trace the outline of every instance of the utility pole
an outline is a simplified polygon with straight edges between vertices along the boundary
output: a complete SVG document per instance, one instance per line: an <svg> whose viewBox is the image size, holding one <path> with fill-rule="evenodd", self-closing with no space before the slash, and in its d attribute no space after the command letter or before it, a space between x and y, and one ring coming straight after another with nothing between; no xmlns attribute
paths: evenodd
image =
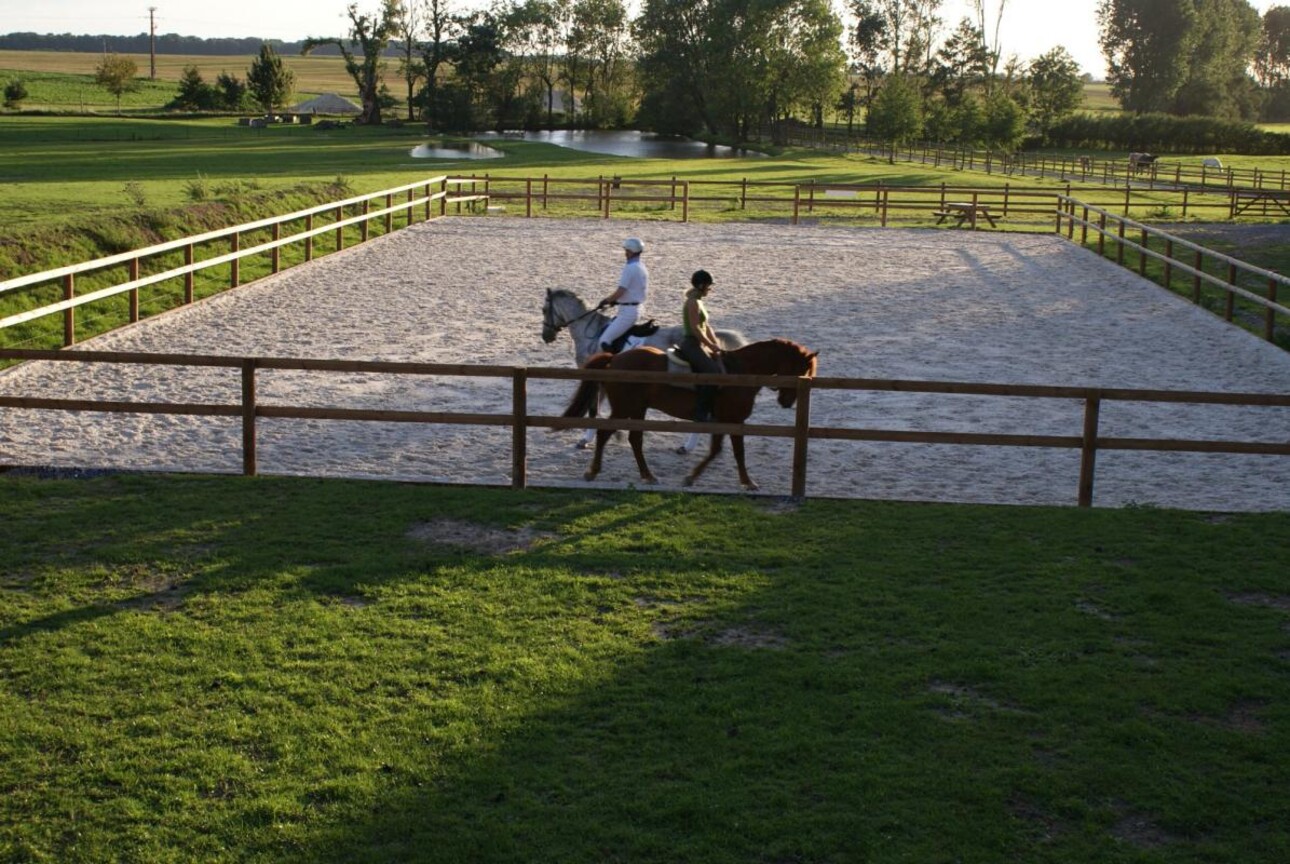
<svg viewBox="0 0 1290 864"><path fill-rule="evenodd" d="M150 14L150 80L156 81L156 70L155 35L156 27L154 13L158 7L150 6L148 10Z"/></svg>

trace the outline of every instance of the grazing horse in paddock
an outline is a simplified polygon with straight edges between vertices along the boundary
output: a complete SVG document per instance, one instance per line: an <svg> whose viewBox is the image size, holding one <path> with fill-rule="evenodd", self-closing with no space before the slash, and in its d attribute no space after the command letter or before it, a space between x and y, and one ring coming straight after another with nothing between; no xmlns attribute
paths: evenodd
<svg viewBox="0 0 1290 864"><path fill-rule="evenodd" d="M543 341L549 344L555 340L560 330L567 329L574 343L576 364L581 368L593 354L599 353L599 336L611 319L597 309L591 308L574 292L566 289L547 289L543 307ZM682 325L662 327L632 347L649 346L664 349L680 342L684 334ZM717 335L726 351L746 345L748 341L740 332L732 330L716 330ZM692 433L676 452L684 454L695 450L698 436ZM588 447L593 439L595 430L587 430L579 445L582 449Z"/></svg>
<svg viewBox="0 0 1290 864"><path fill-rule="evenodd" d="M612 418L644 419L647 409L652 408L684 420L693 416L696 399L695 390L658 383L602 382L584 381L580 385L563 417L593 416L598 392L602 387L609 400ZM736 374L785 376L786 386L777 388L779 405L790 409L797 399L796 378L815 376L818 352L810 352L801 345L785 339L774 339L750 344L724 354L729 373ZM667 356L656 348L645 347L613 355L604 353L593 356L585 368L657 372L667 371ZM720 387L714 406L713 422L743 424L752 412L759 387L725 385ZM732 434L731 441L741 485L750 492L759 489L746 470L743 436ZM654 484L657 480L648 467L643 452L643 431L629 431L629 440L643 481ZM685 485L692 485L721 450L723 434L713 433L708 453L686 478ZM597 430L595 451L591 465L584 475L587 480L593 480L601 470L603 449L613 430Z"/></svg>
<svg viewBox="0 0 1290 864"><path fill-rule="evenodd" d="M1131 172L1136 173L1144 171L1151 167L1157 159L1155 155L1148 153L1131 152L1128 157L1129 165Z"/></svg>

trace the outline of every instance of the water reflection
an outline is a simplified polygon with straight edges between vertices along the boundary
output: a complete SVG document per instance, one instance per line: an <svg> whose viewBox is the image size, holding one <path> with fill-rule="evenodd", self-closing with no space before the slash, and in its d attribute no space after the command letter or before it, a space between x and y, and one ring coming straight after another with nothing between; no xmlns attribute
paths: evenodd
<svg viewBox="0 0 1290 864"><path fill-rule="evenodd" d="M487 159L503 157L504 153L491 147L473 142L468 142L452 146L442 146L432 143L422 144L411 150L410 154L413 158L432 159Z"/></svg>
<svg viewBox="0 0 1290 864"><path fill-rule="evenodd" d="M721 145L714 145L685 138L665 136L633 130L608 131L598 130L556 130L553 131L488 133L479 137L486 139L504 137L543 142L581 151L629 157L671 159L751 157L765 157L764 153Z"/></svg>

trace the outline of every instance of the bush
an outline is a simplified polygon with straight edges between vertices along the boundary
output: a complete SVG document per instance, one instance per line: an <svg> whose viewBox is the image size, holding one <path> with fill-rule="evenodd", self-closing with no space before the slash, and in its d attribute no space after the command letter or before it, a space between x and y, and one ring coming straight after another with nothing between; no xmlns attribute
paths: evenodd
<svg viewBox="0 0 1290 864"><path fill-rule="evenodd" d="M129 181L123 187L122 192L136 207L141 208L146 207L146 197L142 186L137 181Z"/></svg>
<svg viewBox="0 0 1290 864"><path fill-rule="evenodd" d="M1079 149L1141 150L1156 153L1199 153L1230 152L1251 155L1290 155L1290 136L1266 132L1247 122L1222 120L1209 117L1183 117L1154 113L1153 114L1096 116L1090 115L1075 115L1051 127L1048 138L1051 145L1058 148Z"/></svg>
<svg viewBox="0 0 1290 864"><path fill-rule="evenodd" d="M5 107L16 109L19 107L21 102L28 98L28 92L24 83L21 79L17 79L8 83L4 89L4 103Z"/></svg>

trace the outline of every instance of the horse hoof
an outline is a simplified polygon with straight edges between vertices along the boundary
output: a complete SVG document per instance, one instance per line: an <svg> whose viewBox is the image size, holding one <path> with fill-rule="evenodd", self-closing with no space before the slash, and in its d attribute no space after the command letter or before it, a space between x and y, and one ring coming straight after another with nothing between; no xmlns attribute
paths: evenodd
<svg viewBox="0 0 1290 864"><path fill-rule="evenodd" d="M591 448L591 442L583 440L580 440L576 446L577 449L582 450L586 450Z"/></svg>
<svg viewBox="0 0 1290 864"><path fill-rule="evenodd" d="M675 450L675 454L684 456L691 452L690 449L683 445L676 448Z"/></svg>
<svg viewBox="0 0 1290 864"><path fill-rule="evenodd" d="M695 483L695 478L692 476L687 476L683 482L683 486L688 487L692 487Z"/></svg>
<svg viewBox="0 0 1290 864"><path fill-rule="evenodd" d="M584 473L584 480L591 481L595 479L598 473L590 470Z"/></svg>
<svg viewBox="0 0 1290 864"><path fill-rule="evenodd" d="M657 484L658 482L657 478L653 474L642 476L642 481L647 484Z"/></svg>
<svg viewBox="0 0 1290 864"><path fill-rule="evenodd" d="M750 480L743 484L744 491L753 492L759 491L760 488L758 484Z"/></svg>

